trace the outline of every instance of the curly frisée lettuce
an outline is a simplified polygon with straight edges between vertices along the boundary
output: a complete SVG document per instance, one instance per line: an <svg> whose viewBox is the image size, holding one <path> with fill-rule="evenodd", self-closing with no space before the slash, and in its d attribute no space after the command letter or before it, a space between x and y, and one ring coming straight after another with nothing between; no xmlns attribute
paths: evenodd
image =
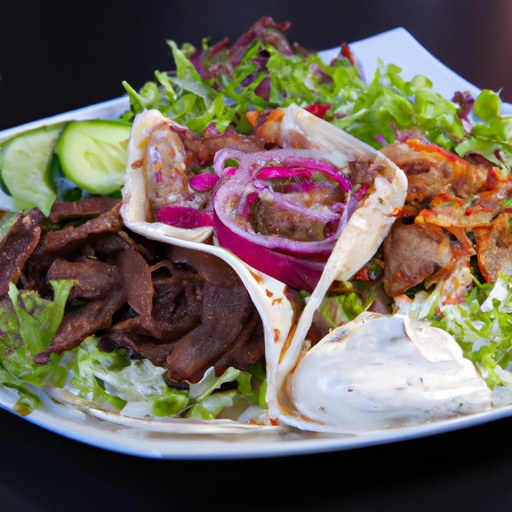
<svg viewBox="0 0 512 512"><path fill-rule="evenodd" d="M427 320L433 325L441 328L453 335L463 350L465 356L475 364L488 385L493 391L494 406L512 402L512 276L499 273L499 278L494 285L478 283L466 293L464 302L457 304L443 304L440 290L442 286L441 281L430 295L425 292L418 293L409 307L409 313L413 318Z"/></svg>

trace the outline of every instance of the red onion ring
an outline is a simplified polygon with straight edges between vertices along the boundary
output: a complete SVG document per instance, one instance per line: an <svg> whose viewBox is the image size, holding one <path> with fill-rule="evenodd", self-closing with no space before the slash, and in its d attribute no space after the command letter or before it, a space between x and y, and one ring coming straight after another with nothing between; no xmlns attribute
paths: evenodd
<svg viewBox="0 0 512 512"><path fill-rule="evenodd" d="M350 194L351 184L348 178L328 161L322 159L322 154L315 151L287 149L245 154L239 151L226 148L217 152L214 162L214 171L221 179L213 197L214 219L214 231L221 245L255 268L295 288L312 290L318 281L326 261L361 197L354 198ZM263 235L255 232L247 219L250 205L258 198L259 194L268 194L281 211L294 211L318 222L322 222L327 230L328 223L335 226L322 241L298 241L275 235ZM272 186L265 180L305 177L303 190L300 182L296 185L298 193L317 185L311 179L314 173L320 173L329 181L337 183L346 195L345 202L314 210L300 202L292 204L285 194L273 191ZM239 164L234 173L232 167L226 167L227 160L236 160Z"/></svg>

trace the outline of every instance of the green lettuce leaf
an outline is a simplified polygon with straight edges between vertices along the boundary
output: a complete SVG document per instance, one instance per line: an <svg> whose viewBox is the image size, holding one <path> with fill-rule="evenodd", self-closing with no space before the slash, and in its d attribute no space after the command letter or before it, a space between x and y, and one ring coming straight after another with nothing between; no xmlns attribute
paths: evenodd
<svg viewBox="0 0 512 512"><path fill-rule="evenodd" d="M378 68L370 85L359 85L356 99L348 98L346 102L339 106L334 114L333 123L376 148L382 147L381 143L376 141L376 137L383 137L388 144L396 139L396 130L411 130L424 135L431 141L448 150L453 150L464 135L462 122L457 114L457 105L441 96L432 89L432 82L422 75L418 75L410 81L405 81L400 75L402 69L393 65Z"/></svg>
<svg viewBox="0 0 512 512"><path fill-rule="evenodd" d="M189 390L169 389L164 380L165 369L154 365L147 359L135 360L129 359L123 350L108 352L99 351L97 341L93 336L83 341L79 347L73 351L75 355L70 378L64 388L77 398L106 410L117 411L125 415L141 418L151 416L185 416L189 418L214 419L219 413L243 400L248 404L257 404L259 399L259 389L252 386L251 373L229 368L221 377L216 377L213 368L207 371L204 377L199 383L191 385ZM237 383L237 387L228 391L219 391L222 385L230 382Z"/></svg>
<svg viewBox="0 0 512 512"><path fill-rule="evenodd" d="M50 384L59 387L63 387L68 369L60 364L61 356L52 354L48 364L40 365L33 361L34 356L43 351L53 338L63 316L66 302L74 281L49 281L54 290L54 301L43 299L34 291L19 291L11 282L8 294L0 304L0 383L18 390L21 396L15 409L24 414L29 413L38 403L40 399L28 389L27 384L42 388Z"/></svg>
<svg viewBox="0 0 512 512"><path fill-rule="evenodd" d="M97 340L92 337L83 341L76 351L76 355L73 367L73 375L69 383L69 390L76 396L104 409L128 412L125 408L128 404L131 415L142 417L152 414L156 416L173 416L179 414L189 403L186 391L172 390L165 383L163 379L165 369L155 366L148 360L131 360L127 358L124 351L102 352L97 347Z"/></svg>
<svg viewBox="0 0 512 512"><path fill-rule="evenodd" d="M501 116L501 100L496 92L482 89L473 106L472 113L475 118L470 135L463 140L456 146L455 151L462 157L476 153L481 155L508 174L512 165L512 116Z"/></svg>

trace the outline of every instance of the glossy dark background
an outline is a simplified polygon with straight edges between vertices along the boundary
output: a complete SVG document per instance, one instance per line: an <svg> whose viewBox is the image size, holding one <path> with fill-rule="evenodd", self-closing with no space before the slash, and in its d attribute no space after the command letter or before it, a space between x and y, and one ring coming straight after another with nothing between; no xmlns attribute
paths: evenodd
<svg viewBox="0 0 512 512"><path fill-rule="evenodd" d="M47 432L5 411L0 411L0 512L38 511L55 512L102 510L201 510L338 511L499 511L512 510L512 418L461 431L388 445L351 451L275 459L204 461L161 461L136 458L103 451ZM276 21L291 20L290 38L313 50L329 48L400 26L405 27L435 56L478 87L502 89L502 98L512 102L512 3L508 0L413 0L265 1L153 1L57 2L0 0L0 129L123 95L122 79L137 87L153 77L153 71L173 68L166 39L200 44L202 37L210 36L213 43L228 35L233 41L260 16L272 15Z"/></svg>
<svg viewBox="0 0 512 512"><path fill-rule="evenodd" d="M233 41L260 16L272 15L276 21L288 20L293 22L288 36L310 49L327 49L400 26L407 28L427 49L455 71L480 88L503 89L502 98L512 102L512 60L508 51L512 46L512 2L505 0L287 0L228 1L198 0L97 1L55 2L16 0L0 0L0 95L0 129L35 119L121 96L124 92L121 82L125 80L137 88L152 78L155 69L168 70L174 66L166 40L173 39L179 44L190 42L199 47L203 37L210 37L214 43L227 36Z"/></svg>

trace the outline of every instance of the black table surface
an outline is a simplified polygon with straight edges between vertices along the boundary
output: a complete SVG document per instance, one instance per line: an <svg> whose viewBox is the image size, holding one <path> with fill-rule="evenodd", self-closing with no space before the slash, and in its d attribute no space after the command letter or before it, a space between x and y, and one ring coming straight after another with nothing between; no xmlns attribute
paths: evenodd
<svg viewBox="0 0 512 512"><path fill-rule="evenodd" d="M12 511L175 510L187 508L192 510L347 511L441 511L512 510L512 418L435 436L362 449L288 457L245 460L162 461L122 455L72 441L31 424L9 412L0 410L0 512ZM512 101L512 3L508 0L415 0L265 1L252 2L162 1L49 2L0 0L0 129L114 98L123 95L122 79L137 87L152 79L154 70L170 70L173 65L166 39L200 45L203 37L210 37L213 43L228 35L232 41L262 15L270 15L277 21L291 21L290 38L311 49L331 48L403 25L434 55L477 87L501 90L502 100Z"/></svg>

